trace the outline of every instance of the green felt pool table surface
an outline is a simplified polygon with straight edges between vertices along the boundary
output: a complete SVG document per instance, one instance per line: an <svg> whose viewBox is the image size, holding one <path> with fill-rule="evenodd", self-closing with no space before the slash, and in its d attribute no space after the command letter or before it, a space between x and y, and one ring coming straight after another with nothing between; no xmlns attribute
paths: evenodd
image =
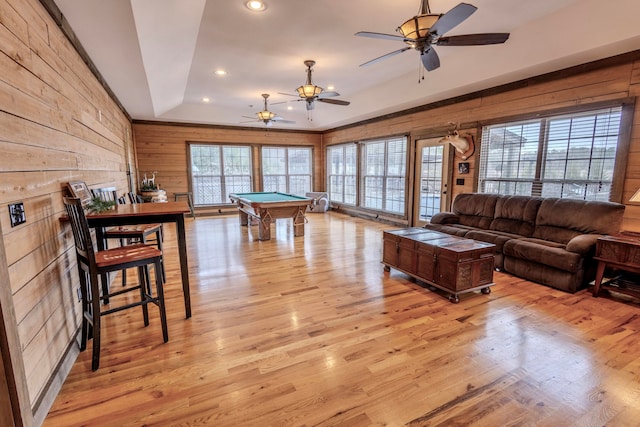
<svg viewBox="0 0 640 427"><path fill-rule="evenodd" d="M241 200L251 203L264 204L284 202L296 202L307 203L311 201L310 198L279 192L252 192L248 193L233 193L228 196L234 201Z"/></svg>

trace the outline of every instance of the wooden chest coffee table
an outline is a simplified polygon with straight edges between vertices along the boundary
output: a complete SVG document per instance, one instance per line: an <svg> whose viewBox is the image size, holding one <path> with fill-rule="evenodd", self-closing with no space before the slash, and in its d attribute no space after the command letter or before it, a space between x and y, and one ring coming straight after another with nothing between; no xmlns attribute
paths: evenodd
<svg viewBox="0 0 640 427"><path fill-rule="evenodd" d="M460 294L480 290L485 294L490 294L490 286L493 286L494 254L495 245L455 236L422 228L407 228L395 230L383 231L383 256L382 262L385 266L385 272L394 268L430 285L450 293L449 300L454 303L458 303Z"/></svg>

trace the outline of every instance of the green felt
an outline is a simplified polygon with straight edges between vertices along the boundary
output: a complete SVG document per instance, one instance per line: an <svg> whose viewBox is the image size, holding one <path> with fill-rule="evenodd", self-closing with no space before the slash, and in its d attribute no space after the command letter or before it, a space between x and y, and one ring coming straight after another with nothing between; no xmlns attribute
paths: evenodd
<svg viewBox="0 0 640 427"><path fill-rule="evenodd" d="M288 194L275 192L255 192L253 193L234 193L237 197L248 200L252 202L274 202L283 201L304 200L308 198Z"/></svg>

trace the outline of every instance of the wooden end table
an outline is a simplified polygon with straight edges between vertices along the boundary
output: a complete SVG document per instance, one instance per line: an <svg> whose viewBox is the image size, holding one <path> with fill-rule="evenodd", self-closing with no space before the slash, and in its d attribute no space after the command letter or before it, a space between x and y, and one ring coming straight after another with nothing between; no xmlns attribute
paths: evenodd
<svg viewBox="0 0 640 427"><path fill-rule="evenodd" d="M598 297L602 288L609 288L617 292L632 296L636 298L640 298L640 284L636 284L627 282L618 282L614 279L602 284L605 267L610 267L617 268L624 271L640 274L640 235L633 233L623 233L617 235L605 236L598 239L596 245L596 254L594 258L598 263L593 291L593 296Z"/></svg>

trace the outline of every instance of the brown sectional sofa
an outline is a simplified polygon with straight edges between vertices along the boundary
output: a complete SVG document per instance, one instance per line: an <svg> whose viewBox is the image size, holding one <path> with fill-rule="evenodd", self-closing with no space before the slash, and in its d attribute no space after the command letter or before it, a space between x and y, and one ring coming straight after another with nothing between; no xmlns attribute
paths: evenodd
<svg viewBox="0 0 640 427"><path fill-rule="evenodd" d="M493 194L465 193L457 196L453 203L452 212L437 213L425 227L450 234L495 244L495 267L520 277L569 292L576 292L594 278L596 265L593 259L597 237L619 232L625 206L617 203L568 199L497 195Z"/></svg>

